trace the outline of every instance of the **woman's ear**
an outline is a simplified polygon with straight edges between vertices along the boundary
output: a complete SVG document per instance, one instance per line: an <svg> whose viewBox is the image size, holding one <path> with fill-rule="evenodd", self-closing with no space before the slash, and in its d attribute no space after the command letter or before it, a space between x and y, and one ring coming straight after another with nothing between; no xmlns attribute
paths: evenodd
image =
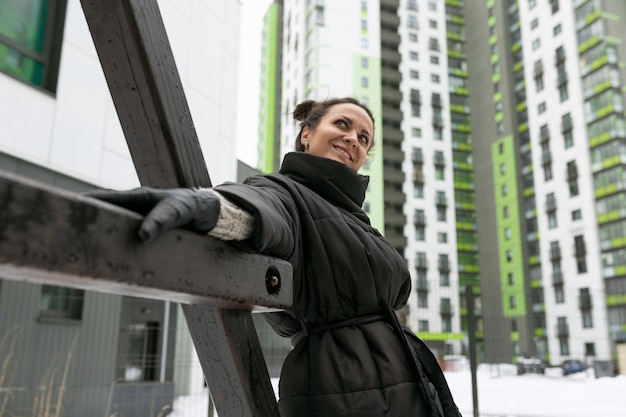
<svg viewBox="0 0 626 417"><path fill-rule="evenodd" d="M302 128L301 139L302 143L307 142L310 134L310 128L307 126L306 126Z"/></svg>

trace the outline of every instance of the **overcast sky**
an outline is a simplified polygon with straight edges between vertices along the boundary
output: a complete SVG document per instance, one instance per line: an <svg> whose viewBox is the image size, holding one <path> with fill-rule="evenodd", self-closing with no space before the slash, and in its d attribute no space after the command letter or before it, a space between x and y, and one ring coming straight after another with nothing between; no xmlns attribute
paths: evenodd
<svg viewBox="0 0 626 417"><path fill-rule="evenodd" d="M257 141L258 133L259 89L260 74L259 70L261 57L260 50L263 17L272 0L242 0L239 66L238 111L239 118L237 124L237 138L236 155L238 159L253 167L257 166Z"/></svg>

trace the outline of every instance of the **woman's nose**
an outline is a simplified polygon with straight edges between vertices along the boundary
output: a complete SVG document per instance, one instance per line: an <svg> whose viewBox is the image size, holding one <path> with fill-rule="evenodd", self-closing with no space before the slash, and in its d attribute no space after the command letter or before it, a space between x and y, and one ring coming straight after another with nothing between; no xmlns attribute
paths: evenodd
<svg viewBox="0 0 626 417"><path fill-rule="evenodd" d="M357 140L357 136L355 132L348 132L344 137L344 141L352 145L352 146L356 146L358 141Z"/></svg>

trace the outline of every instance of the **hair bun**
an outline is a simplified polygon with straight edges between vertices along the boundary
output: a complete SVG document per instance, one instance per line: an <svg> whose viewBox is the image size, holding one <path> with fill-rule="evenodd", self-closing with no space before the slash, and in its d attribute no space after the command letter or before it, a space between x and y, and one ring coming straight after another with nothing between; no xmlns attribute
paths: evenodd
<svg viewBox="0 0 626 417"><path fill-rule="evenodd" d="M298 104L295 108L293 114L293 118L298 121L302 121L306 119L311 110L319 103L313 100L305 100Z"/></svg>

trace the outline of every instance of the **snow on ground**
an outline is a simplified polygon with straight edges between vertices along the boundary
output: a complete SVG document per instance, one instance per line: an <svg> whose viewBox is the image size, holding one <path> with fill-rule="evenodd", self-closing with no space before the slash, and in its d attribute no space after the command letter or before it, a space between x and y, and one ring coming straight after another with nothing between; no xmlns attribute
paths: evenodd
<svg viewBox="0 0 626 417"><path fill-rule="evenodd" d="M545 375L529 374L518 376L513 372L498 372L497 367L482 365L477 372L478 408L481 417L496 416L501 417L626 417L626 376L595 378L592 370L582 373L562 377L560 368L548 368ZM446 372L447 380L462 414L466 417L473 416L471 377L470 371Z"/></svg>
<svg viewBox="0 0 626 417"><path fill-rule="evenodd" d="M517 376L514 365L480 365L477 372L478 404L480 417L626 417L626 376L595 378L592 371L563 377L558 368L548 368L545 375L529 374ZM446 372L446 377L458 405L464 417L473 417L471 377L469 370L463 370ZM189 397L180 397L175 400L174 410L169 417L208 417L208 395ZM276 390L277 381L273 380L274 385Z"/></svg>

